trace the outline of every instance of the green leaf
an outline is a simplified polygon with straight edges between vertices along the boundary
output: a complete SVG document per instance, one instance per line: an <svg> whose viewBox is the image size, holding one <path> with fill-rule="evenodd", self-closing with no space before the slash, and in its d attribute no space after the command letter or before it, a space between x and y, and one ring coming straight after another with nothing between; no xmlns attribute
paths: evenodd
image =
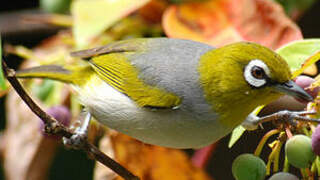
<svg viewBox="0 0 320 180"><path fill-rule="evenodd" d="M280 3L288 15L299 14L305 11L313 5L317 0L275 0L279 3Z"/></svg>
<svg viewBox="0 0 320 180"><path fill-rule="evenodd" d="M232 132L231 137L229 141L228 146L230 148L239 140L242 135L246 130L243 126L239 125L241 126L236 127Z"/></svg>
<svg viewBox="0 0 320 180"><path fill-rule="evenodd" d="M78 48L82 48L89 44L88 42L98 36L117 21L126 16L132 12L138 9L145 4L151 0L80 0L78 1L74 1L71 6L71 10L74 20L73 32L77 46Z"/></svg>
<svg viewBox="0 0 320 180"><path fill-rule="evenodd" d="M0 59L1 57L0 62L0 91L2 91L7 89L6 84L6 83L2 70L2 48L1 35L0 37Z"/></svg>
<svg viewBox="0 0 320 180"><path fill-rule="evenodd" d="M290 67L294 77L295 77L302 73L301 67L305 62L308 59L312 56L316 55L320 50L320 39L304 39L306 40L302 40L294 41L276 50L277 53L279 54L286 60ZM311 58L314 63L314 58L318 57L316 56L313 58ZM311 65L311 63L307 63L307 65ZM306 69L307 66L302 67Z"/></svg>
<svg viewBox="0 0 320 180"><path fill-rule="evenodd" d="M41 85L37 84L35 84L32 86L32 90L35 95L43 102L47 100L50 94L53 92L54 88L54 83L55 81L48 79L44 79Z"/></svg>

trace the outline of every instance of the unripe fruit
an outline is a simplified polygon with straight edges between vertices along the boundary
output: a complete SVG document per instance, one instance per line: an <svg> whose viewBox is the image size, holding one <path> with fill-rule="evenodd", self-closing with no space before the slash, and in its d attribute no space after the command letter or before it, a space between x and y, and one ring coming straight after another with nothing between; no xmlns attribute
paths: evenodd
<svg viewBox="0 0 320 180"><path fill-rule="evenodd" d="M318 125L312 135L312 148L313 152L317 155L320 155L320 125Z"/></svg>
<svg viewBox="0 0 320 180"><path fill-rule="evenodd" d="M307 168L313 162L315 158L315 154L313 153L311 144L311 140L312 139L307 136L303 135L295 135L286 142L285 149L285 153L288 159L288 162L293 166L297 168Z"/></svg>
<svg viewBox="0 0 320 180"><path fill-rule="evenodd" d="M269 180L299 180L299 178L292 174L285 172L279 172L275 174L268 179Z"/></svg>
<svg viewBox="0 0 320 180"><path fill-rule="evenodd" d="M243 154L239 156L233 161L232 168L232 173L236 180L262 180L265 178L266 172L266 166L263 160L258 157L253 155L254 154Z"/></svg>

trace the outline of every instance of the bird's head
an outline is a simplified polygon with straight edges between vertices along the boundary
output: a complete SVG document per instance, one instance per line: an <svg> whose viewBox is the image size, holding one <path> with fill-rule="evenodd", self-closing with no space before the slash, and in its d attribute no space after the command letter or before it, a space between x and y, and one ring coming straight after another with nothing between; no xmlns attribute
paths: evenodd
<svg viewBox="0 0 320 180"><path fill-rule="evenodd" d="M204 90L206 100L213 106L213 110L222 116L229 118L233 114L241 119L228 122L235 126L242 122L247 115L257 106L269 103L284 94L286 94L309 101L313 98L291 80L291 73L287 63L282 57L266 47L254 43L242 42L232 44L216 49L210 51L204 54L201 58L199 66L200 81Z"/></svg>

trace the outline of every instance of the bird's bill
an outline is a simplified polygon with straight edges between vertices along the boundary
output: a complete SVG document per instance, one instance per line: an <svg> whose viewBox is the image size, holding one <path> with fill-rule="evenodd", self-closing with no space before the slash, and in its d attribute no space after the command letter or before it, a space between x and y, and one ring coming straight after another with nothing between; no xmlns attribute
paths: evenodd
<svg viewBox="0 0 320 180"><path fill-rule="evenodd" d="M280 92L303 100L308 101L308 102L313 100L313 97L310 95L303 89L294 82L292 81L288 81L288 82L280 84L275 85L275 89Z"/></svg>

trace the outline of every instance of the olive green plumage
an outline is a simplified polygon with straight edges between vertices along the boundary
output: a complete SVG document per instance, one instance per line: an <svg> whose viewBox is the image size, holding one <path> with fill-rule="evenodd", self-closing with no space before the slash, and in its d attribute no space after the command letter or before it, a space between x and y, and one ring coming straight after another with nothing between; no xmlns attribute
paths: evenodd
<svg viewBox="0 0 320 180"><path fill-rule="evenodd" d="M251 60L257 59L261 60L269 67L272 76L270 77L274 82L283 83L287 81L292 77L287 63L278 55L265 47L252 43L245 43L241 42L225 46L226 47L207 52L207 53L202 56L199 67L200 76L200 80L204 87L206 99L211 103L215 111L223 115L222 119L226 119L227 120L222 122L234 126L240 123L244 119L238 117L246 117L257 105L267 104L278 98L281 94L273 89L271 86L266 86L262 88L254 88L249 85L244 78L243 74L244 68Z"/></svg>
<svg viewBox="0 0 320 180"><path fill-rule="evenodd" d="M276 99L285 92L295 96L307 97L304 91L296 87L287 85L291 76L287 63L278 55L272 51L258 44L242 42L229 45L216 49L208 45L197 42L186 40L159 38L152 38L148 39L135 39L116 42L102 47L72 53L73 56L83 58L88 62L85 66L75 65L62 67L56 66L37 67L18 72L17 76L23 78L37 77L54 79L72 84L79 95L80 101L98 121L112 128L148 143L177 148L195 148L204 146L216 141L230 132L234 128L241 123L256 106L268 103Z"/></svg>

